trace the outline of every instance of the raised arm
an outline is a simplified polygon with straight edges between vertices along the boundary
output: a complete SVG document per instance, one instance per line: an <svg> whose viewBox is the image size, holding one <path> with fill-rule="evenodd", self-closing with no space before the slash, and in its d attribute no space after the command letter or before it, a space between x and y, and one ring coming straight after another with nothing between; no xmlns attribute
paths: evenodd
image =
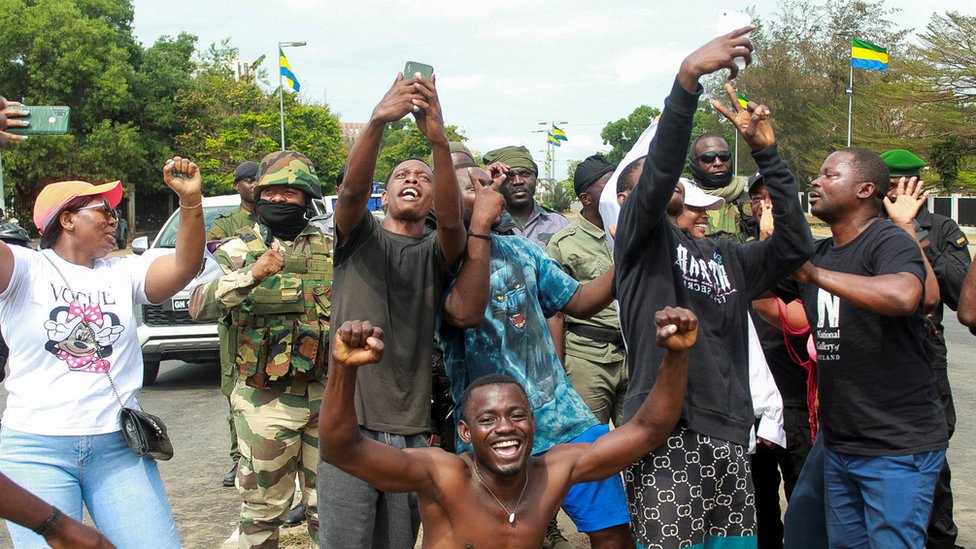
<svg viewBox="0 0 976 549"><path fill-rule="evenodd" d="M926 278L924 288L924 313L932 312L938 305L941 299L939 284L932 266L922 248L915 230L915 219L920 209L927 199L929 193L928 189L923 192L924 183L914 176L909 179L904 177L900 178L894 190L897 198L894 202L886 195L883 200L885 209L891 221L904 230L917 242L921 251L926 270Z"/></svg>
<svg viewBox="0 0 976 549"><path fill-rule="evenodd" d="M622 426L602 436L591 444L558 446L562 450L568 450L566 459L575 459L571 476L572 483L590 482L604 479L618 473L633 462L649 453L665 442L679 420L684 401L690 350L697 338L698 318L688 309L667 307L655 314L657 344L666 349L655 384L634 416Z"/></svg>
<svg viewBox="0 0 976 549"><path fill-rule="evenodd" d="M418 89L417 79L404 80L403 75L398 73L393 85L373 111L371 118L350 152L347 162L347 169L339 192L334 214L334 222L339 244L344 242L366 214L366 207L372 191L372 183L381 141L386 124L400 119L412 110L417 101L423 101L425 98Z"/></svg>
<svg viewBox="0 0 976 549"><path fill-rule="evenodd" d="M621 210L615 238L615 247L625 254L639 254L645 250L645 236L660 223L666 223L665 210L682 171L701 90L699 78L725 68L731 69L733 78L738 70L733 59L742 55L751 62L752 43L744 35L754 29L750 25L710 41L684 59L661 116L655 136L650 145L647 159L637 185Z"/></svg>
<svg viewBox="0 0 976 549"><path fill-rule="evenodd" d="M425 98L415 103L420 109L415 113L418 129L430 140L432 147L434 168L434 210L437 221L438 239L446 265L453 266L465 250L466 231L464 226L461 199L448 141L445 131L442 111L435 85L436 76L429 82L422 79L417 79L417 89Z"/></svg>
<svg viewBox="0 0 976 549"><path fill-rule="evenodd" d="M468 241L463 264L453 285L444 302L443 313L445 321L458 328L470 328L480 325L483 321L488 302L489 284L489 270L491 247L491 225L499 216L505 205L504 199L498 190L505 180L508 167L500 163L494 163L487 168L492 178L492 184L482 185L478 178L469 172L470 179L475 188L476 195L472 212Z"/></svg>
<svg viewBox="0 0 976 549"><path fill-rule="evenodd" d="M725 87L732 107L728 108L713 99L712 105L732 123L749 146L761 173L771 200L774 231L769 237L759 242L753 242L739 248L746 279L751 281L748 288L750 300L755 299L800 267L813 254L813 239L798 199L796 178L778 153L775 134L770 122L771 112L767 106L750 102L746 108L739 107L734 87L727 83Z"/></svg>
<svg viewBox="0 0 976 549"><path fill-rule="evenodd" d="M201 185L202 180L198 166L186 158L174 157L165 163L163 170L164 181L179 197L180 215L174 254L166 255L158 258L151 264L146 277L145 293L151 302L158 303L171 297L186 286L200 270L202 264L205 241L205 230L202 204Z"/></svg>
<svg viewBox="0 0 976 549"><path fill-rule="evenodd" d="M382 357L384 347L382 330L366 321L346 321L333 335L333 347L327 386L321 407L319 429L321 457L327 462L383 491L390 492L418 492L429 494L433 489L431 452L440 450L425 449L408 452L363 437L359 429L354 404L357 368L378 362Z"/></svg>

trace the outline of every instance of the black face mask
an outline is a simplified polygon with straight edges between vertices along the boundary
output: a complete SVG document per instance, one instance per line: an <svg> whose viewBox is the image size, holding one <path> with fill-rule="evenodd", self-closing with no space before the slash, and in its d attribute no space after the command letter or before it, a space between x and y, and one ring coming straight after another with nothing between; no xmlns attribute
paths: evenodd
<svg viewBox="0 0 976 549"><path fill-rule="evenodd" d="M722 176L716 176L701 168L697 159L693 159L689 162L690 170L694 179L698 182L703 189L713 190L727 186L732 181L733 175L732 171L728 171Z"/></svg>
<svg viewBox="0 0 976 549"><path fill-rule="evenodd" d="M285 202L273 202L261 199L256 202L257 211L260 222L269 228L273 236L288 241L293 241L302 230L307 226L306 207L302 205L298 205Z"/></svg>

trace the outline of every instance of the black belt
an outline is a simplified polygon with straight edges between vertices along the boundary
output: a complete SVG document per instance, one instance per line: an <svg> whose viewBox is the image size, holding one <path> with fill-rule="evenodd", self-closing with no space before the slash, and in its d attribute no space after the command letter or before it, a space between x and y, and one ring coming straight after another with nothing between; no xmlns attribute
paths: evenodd
<svg viewBox="0 0 976 549"><path fill-rule="evenodd" d="M571 324L567 330L579 336L596 341L611 343L619 346L623 345L623 340L621 332L615 329L602 328L590 325L576 324Z"/></svg>

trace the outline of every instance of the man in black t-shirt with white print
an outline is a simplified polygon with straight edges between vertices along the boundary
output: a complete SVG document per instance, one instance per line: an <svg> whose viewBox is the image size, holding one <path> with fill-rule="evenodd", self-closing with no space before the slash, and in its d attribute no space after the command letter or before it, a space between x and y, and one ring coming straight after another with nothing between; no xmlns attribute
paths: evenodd
<svg viewBox="0 0 976 549"><path fill-rule="evenodd" d="M821 167L819 177L811 183L810 212L830 225L832 237L818 242L813 258L780 287L784 299L802 298L817 348L821 428L824 446L823 461L828 535L831 547L857 547L916 548L924 546L934 485L946 453L947 431L932 372L923 347L923 305L937 300L939 292L914 236L912 220L925 198L918 189L900 189L896 203L884 198L889 186L887 167L878 155L863 149L849 148L832 153ZM880 218L883 200L891 220Z"/></svg>

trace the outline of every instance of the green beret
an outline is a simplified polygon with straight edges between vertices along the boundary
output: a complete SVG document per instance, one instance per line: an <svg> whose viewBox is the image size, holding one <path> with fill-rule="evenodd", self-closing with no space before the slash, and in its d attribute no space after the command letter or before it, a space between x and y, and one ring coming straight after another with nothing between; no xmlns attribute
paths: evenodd
<svg viewBox="0 0 976 549"><path fill-rule="evenodd" d="M918 156L904 149L893 149L879 155L888 167L891 177L912 176L916 176L920 174L920 170L926 166L925 161Z"/></svg>
<svg viewBox="0 0 976 549"><path fill-rule="evenodd" d="M490 151L484 154L482 158L486 165L495 162L501 162L512 168L523 168L532 170L534 174L538 175L538 166L533 160L531 154L527 148L523 146L509 146Z"/></svg>

